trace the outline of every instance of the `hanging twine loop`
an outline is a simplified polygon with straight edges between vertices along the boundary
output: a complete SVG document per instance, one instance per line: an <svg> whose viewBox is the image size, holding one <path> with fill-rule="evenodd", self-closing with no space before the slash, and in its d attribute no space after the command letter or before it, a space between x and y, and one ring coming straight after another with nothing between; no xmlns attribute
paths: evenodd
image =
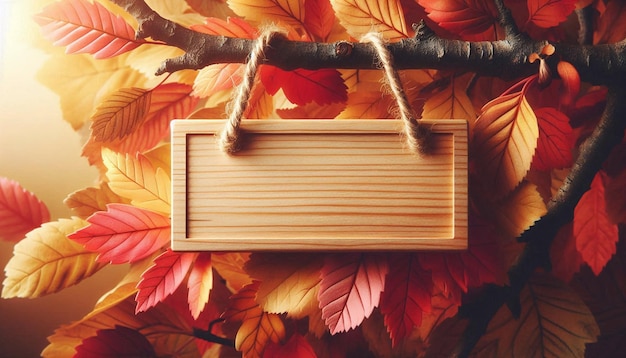
<svg viewBox="0 0 626 358"><path fill-rule="evenodd" d="M385 74L387 82L396 100L400 116L404 125L404 132L409 149L418 154L423 154L427 152L428 148L428 141L430 130L421 125L417 120L407 98L402 86L399 74L395 69L393 65L393 56L385 45L384 41L379 33L371 32L365 35L361 38L361 42L372 44L376 51Z"/></svg>
<svg viewBox="0 0 626 358"><path fill-rule="evenodd" d="M220 135L219 142L221 150L226 153L231 154L236 152L241 148L238 144L240 131L239 130L242 118L247 107L255 80L257 70L264 58L264 53L272 39L284 33L275 27L269 27L264 30L257 39L250 53L248 62L246 64L242 81L235 90L233 98L227 107L227 112L231 112Z"/></svg>

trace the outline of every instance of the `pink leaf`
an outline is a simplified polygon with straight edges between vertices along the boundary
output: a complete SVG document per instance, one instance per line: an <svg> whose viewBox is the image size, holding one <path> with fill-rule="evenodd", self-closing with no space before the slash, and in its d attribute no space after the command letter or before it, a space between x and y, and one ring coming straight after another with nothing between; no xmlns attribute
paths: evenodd
<svg viewBox="0 0 626 358"><path fill-rule="evenodd" d="M606 264L616 251L616 244L619 237L618 226L610 221L606 208L604 179L603 181L604 172L599 172L595 177L589 190L582 197L574 210L573 229L576 240L576 245L577 249L581 254L583 259L591 268L596 275L599 275Z"/></svg>
<svg viewBox="0 0 626 358"><path fill-rule="evenodd" d="M154 259L154 265L144 272L140 281L137 286L138 290L135 300L137 301L136 313L145 311L163 300L174 292L180 285L184 279L198 254L196 253L180 253L174 252L169 249Z"/></svg>
<svg viewBox="0 0 626 358"><path fill-rule="evenodd" d="M433 285L431 274L420 267L417 254L402 254L394 255L390 263L390 270L387 276L386 286L381 298L380 310L384 317L384 321L394 346L400 341L412 333L413 328L421 325L423 312L431 312L431 293Z"/></svg>
<svg viewBox="0 0 626 358"><path fill-rule="evenodd" d="M147 338L136 330L122 326L116 325L114 329L101 329L97 331L96 335L85 339L76 349L75 358L106 358L129 357L157 357L157 355Z"/></svg>
<svg viewBox="0 0 626 358"><path fill-rule="evenodd" d="M347 101L347 88L340 73L334 69L309 70L305 69L298 69L291 71L287 71L271 66L263 66L260 70L260 75L261 81L265 86L268 93L273 95L281 88L289 101L298 105L304 105L313 101L319 105L325 105L331 103Z"/></svg>
<svg viewBox="0 0 626 358"><path fill-rule="evenodd" d="M136 39L134 29L120 17L110 12L103 6L97 2L92 3L84 0L67 0L55 3L46 7L43 12L35 16L35 21L41 26L43 35L57 46L66 46L66 52L71 54L76 53L91 53L96 59L110 58L129 51L141 45L146 41Z"/></svg>
<svg viewBox="0 0 626 358"><path fill-rule="evenodd" d="M108 204L106 212L97 212L88 218L89 225L69 235L70 239L82 244L88 250L100 253L96 261L118 264L137 261L150 255L169 243L170 237L170 219L158 213L125 204Z"/></svg>
<svg viewBox="0 0 626 358"><path fill-rule="evenodd" d="M320 290L318 296L319 303L322 310L322 316L332 335L333 334L355 328L372 313L373 309L378 306L381 292L384 288L386 274L388 270L388 264L386 258L380 255L364 254L336 254L327 256L321 272Z"/></svg>
<svg viewBox="0 0 626 358"><path fill-rule="evenodd" d="M204 309L209 299L209 295L213 285L213 274L211 260L211 254L206 252L198 253L198 256L191 270L187 284L189 292L188 293L188 301L190 310L193 318L197 320L201 313Z"/></svg>
<svg viewBox="0 0 626 358"><path fill-rule="evenodd" d="M26 233L40 226L41 224L50 220L50 215L46 205L42 202L32 193L26 190L17 182L0 176L0 239L12 242L18 241L25 237Z"/></svg>

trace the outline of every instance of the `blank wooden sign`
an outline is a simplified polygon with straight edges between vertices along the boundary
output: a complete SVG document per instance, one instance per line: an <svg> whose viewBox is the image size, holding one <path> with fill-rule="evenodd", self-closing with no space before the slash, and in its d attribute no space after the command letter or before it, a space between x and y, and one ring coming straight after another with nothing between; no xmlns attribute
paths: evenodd
<svg viewBox="0 0 626 358"><path fill-rule="evenodd" d="M238 251L261 250L289 251L316 250L458 250L467 248L467 126L465 121L455 120L423 121L424 125L431 127L433 148L430 154L420 156L409 152L401 134L401 122L394 120L255 120L242 122L243 149L232 156L224 153L218 147L216 133L220 132L224 124L223 120L177 120L172 123L172 249L177 250Z"/></svg>

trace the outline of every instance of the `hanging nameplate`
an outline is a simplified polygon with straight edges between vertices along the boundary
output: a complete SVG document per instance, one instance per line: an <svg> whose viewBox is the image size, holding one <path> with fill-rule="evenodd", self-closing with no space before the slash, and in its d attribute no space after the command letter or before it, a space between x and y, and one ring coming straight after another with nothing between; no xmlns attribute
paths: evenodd
<svg viewBox="0 0 626 358"><path fill-rule="evenodd" d="M466 120L425 120L420 123L431 129L431 151L421 156L411 152L400 134L402 125L398 120L262 120L242 121L242 149L233 155L224 154L218 147L216 134L224 127L224 120L178 120L172 122L172 248L176 250L239 251L262 250L288 251L301 250L458 250L467 248L467 173L468 137Z"/></svg>

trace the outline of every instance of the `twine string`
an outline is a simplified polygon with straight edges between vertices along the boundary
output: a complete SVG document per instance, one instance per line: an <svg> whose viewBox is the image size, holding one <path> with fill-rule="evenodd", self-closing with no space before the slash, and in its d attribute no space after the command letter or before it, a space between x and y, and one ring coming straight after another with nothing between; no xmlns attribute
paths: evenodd
<svg viewBox="0 0 626 358"><path fill-rule="evenodd" d="M230 154L237 152L240 148L238 144L240 130L239 130L242 118L247 107L255 80L257 70L264 58L264 53L270 42L276 36L283 33L279 30L270 27L264 30L256 40L252 49L245 67L243 77L241 82L235 90L233 98L227 107L227 113L231 112L220 135L219 142L220 147L223 152Z"/></svg>
<svg viewBox="0 0 626 358"><path fill-rule="evenodd" d="M379 33L371 32L365 35L361 38L361 42L370 43L376 51L385 74L387 84L395 98L397 103L399 113L404 125L404 132L409 149L418 154L422 154L426 152L428 148L428 139L430 131L418 122L410 105L402 86L399 74L394 67L394 63L393 56L385 45L384 41Z"/></svg>

